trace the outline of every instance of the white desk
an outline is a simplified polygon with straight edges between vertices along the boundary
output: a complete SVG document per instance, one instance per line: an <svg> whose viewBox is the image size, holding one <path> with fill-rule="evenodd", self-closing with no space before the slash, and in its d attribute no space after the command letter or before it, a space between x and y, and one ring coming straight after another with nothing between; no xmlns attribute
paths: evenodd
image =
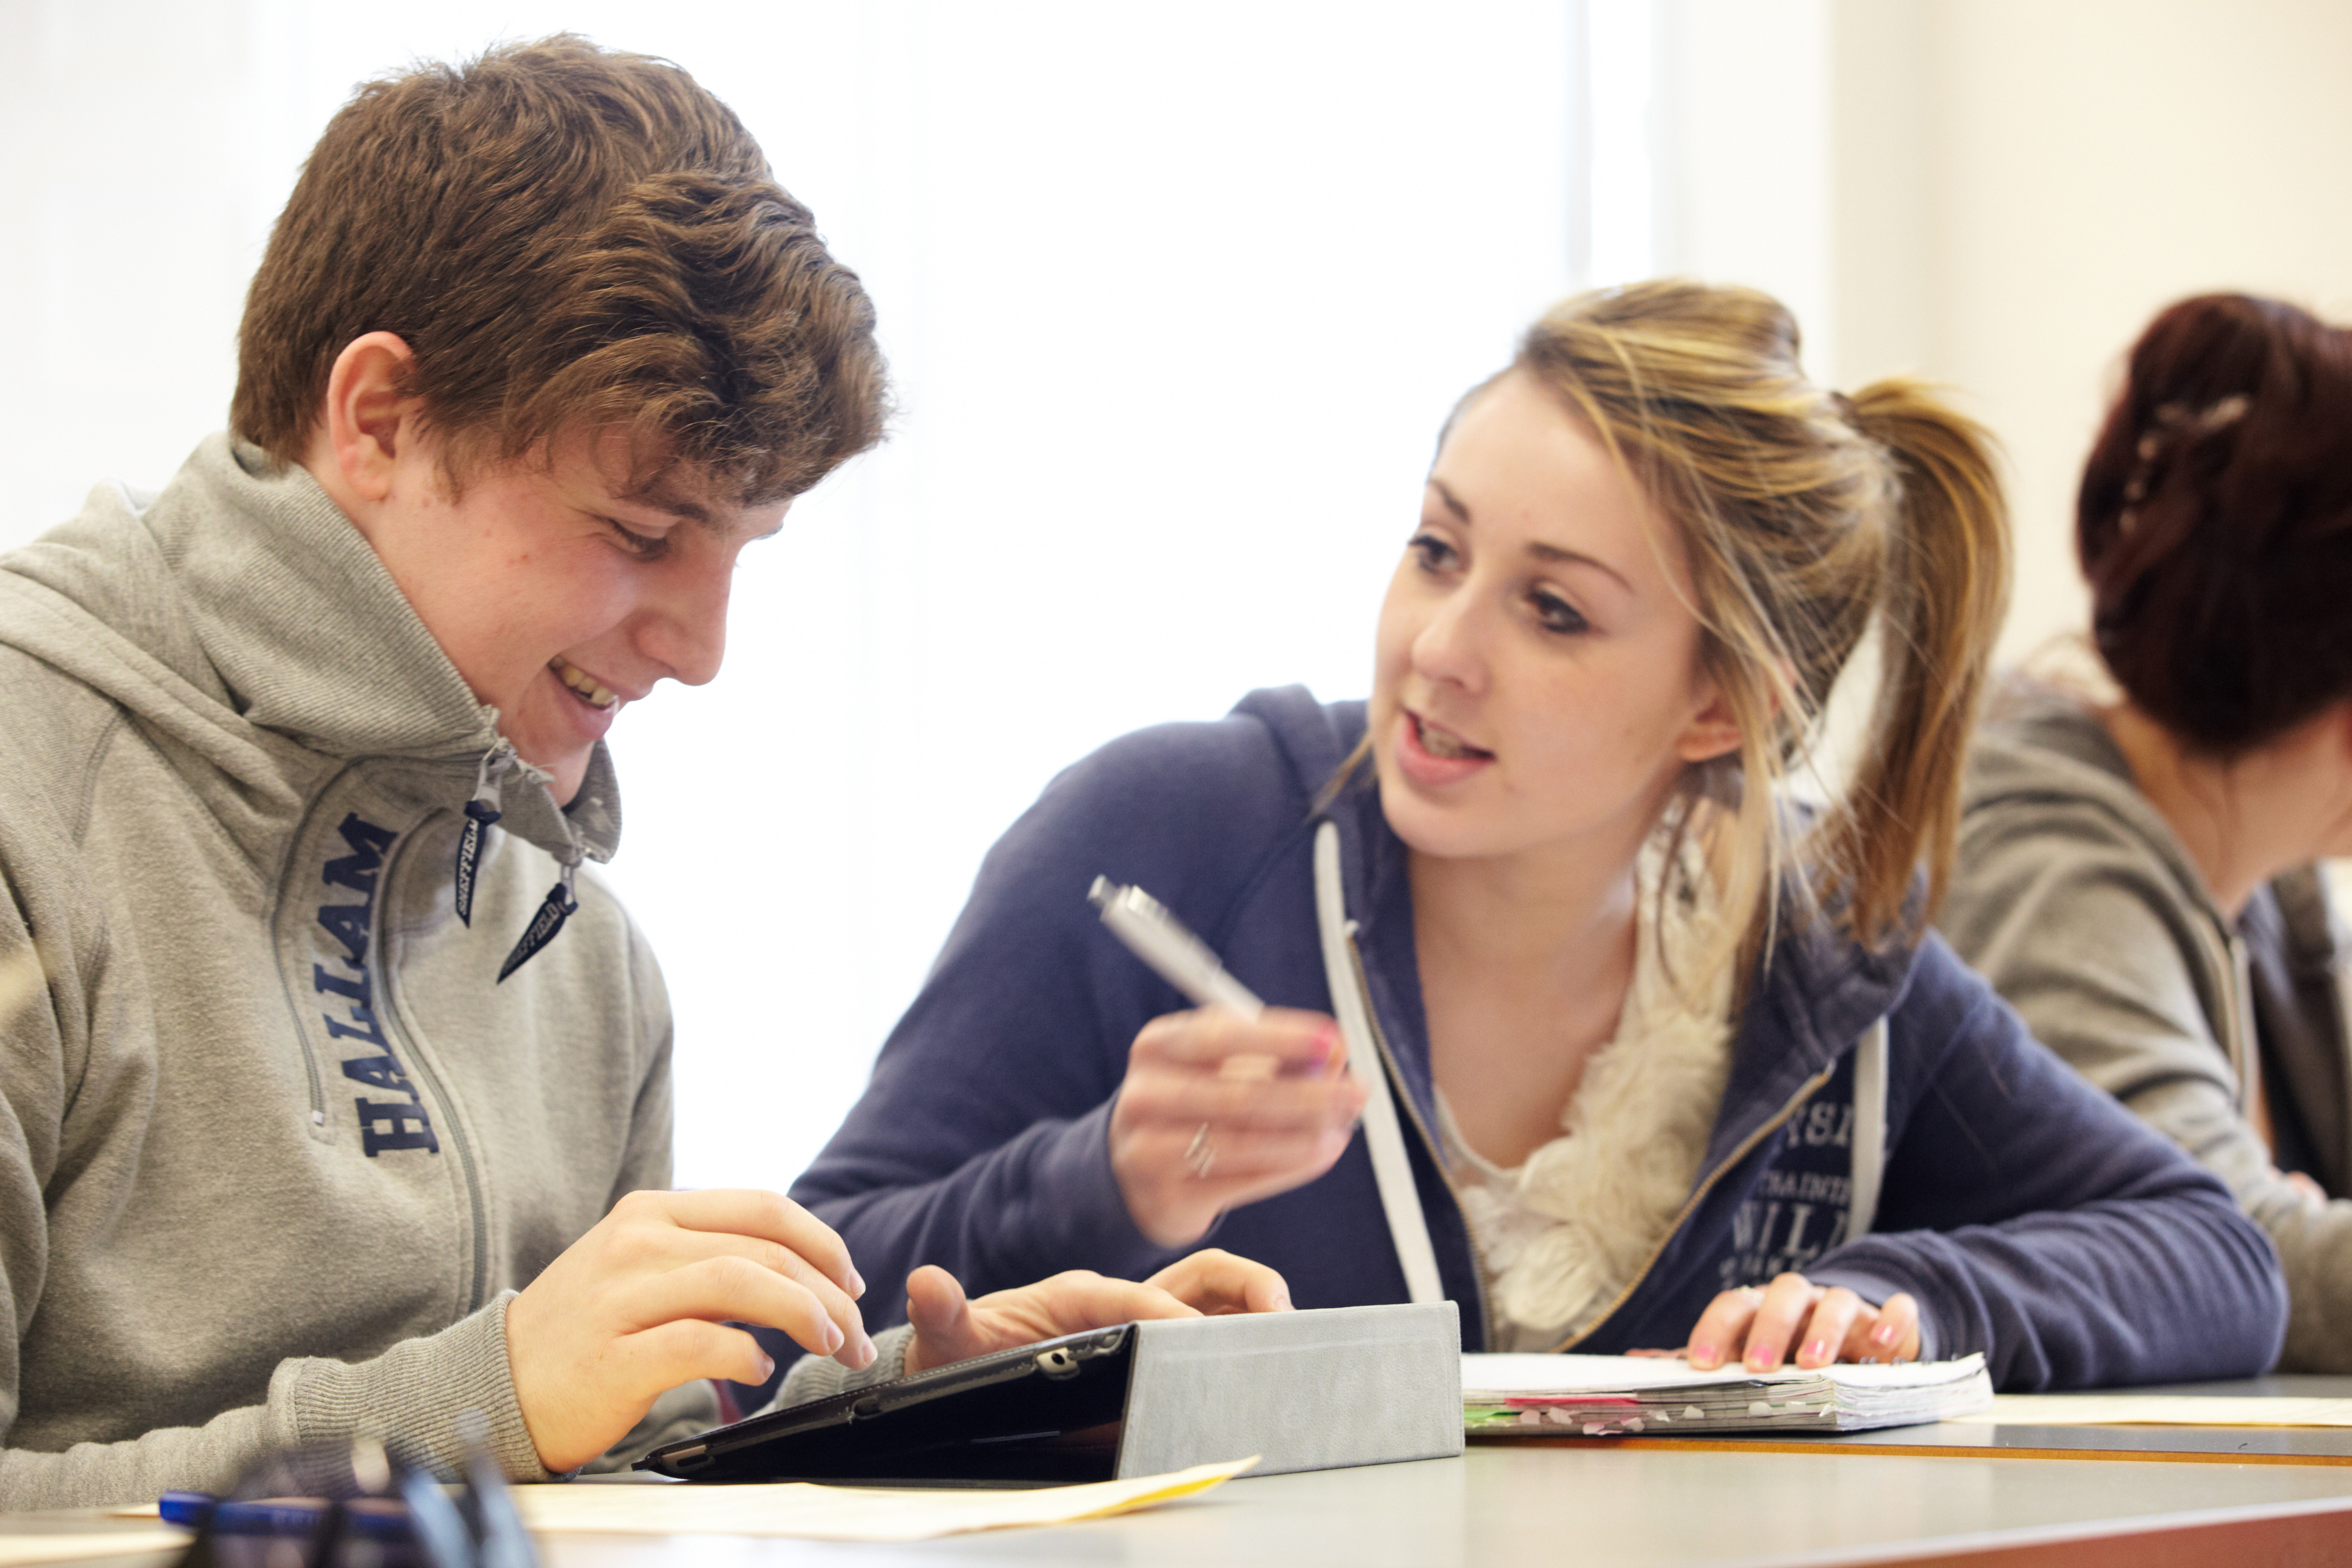
<svg viewBox="0 0 2352 1568"><path fill-rule="evenodd" d="M1494 1568L1497 1563L1855 1563L1956 1555L2069 1544L2048 1561L2084 1564L2105 1561L2085 1539L2105 1534L2136 1564L2167 1561L2150 1530L2184 1528L2201 1517L2222 1521L2240 1539L2205 1538L2187 1562L2260 1559L2238 1549L2249 1530L2307 1530L2352 1550L2352 1468L1883 1455L1638 1451L1555 1444L1475 1447L1462 1458L1235 1481L1205 1497L1129 1518L887 1546L719 1538L547 1538L549 1568L637 1568L789 1564L912 1568L969 1563L1250 1568Z"/></svg>
<svg viewBox="0 0 2352 1568"><path fill-rule="evenodd" d="M795 1564L867 1568L1031 1563L1084 1568L1494 1568L1497 1563L1759 1564L1973 1562L2006 1568L2155 1568L2176 1563L2352 1560L2352 1473L2338 1433L2267 1434L2265 1462L2242 1462L2221 1442L2194 1454L2161 1447L2161 1428L2043 1428L2082 1449L2137 1450L2140 1457L2017 1457L2021 1443L1944 1447L1930 1455L1890 1451L1889 1445L1962 1444L2008 1428L1953 1426L1832 1439L1798 1451L1748 1445L1661 1447L1645 1439L1475 1444L1464 1458L1239 1480L1206 1496L1138 1515L1076 1525L956 1537L909 1545L858 1545L740 1538L548 1537L543 1547L549 1568L720 1568ZM2265 1379L2255 1384L2207 1385L2196 1392L2348 1394L2352 1380ZM168 1557L105 1559L118 1568L159 1568Z"/></svg>

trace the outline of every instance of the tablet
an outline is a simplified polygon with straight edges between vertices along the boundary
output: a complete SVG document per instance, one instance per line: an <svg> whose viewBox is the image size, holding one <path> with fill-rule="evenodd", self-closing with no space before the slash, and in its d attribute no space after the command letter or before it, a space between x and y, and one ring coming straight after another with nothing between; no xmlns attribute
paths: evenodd
<svg viewBox="0 0 2352 1568"><path fill-rule="evenodd" d="M1073 1334L949 1364L763 1414L654 1449L635 1468L682 1479L728 1482L800 1480L924 1484L1044 1485L1114 1479L1136 1341L1135 1324L1127 1324Z"/></svg>

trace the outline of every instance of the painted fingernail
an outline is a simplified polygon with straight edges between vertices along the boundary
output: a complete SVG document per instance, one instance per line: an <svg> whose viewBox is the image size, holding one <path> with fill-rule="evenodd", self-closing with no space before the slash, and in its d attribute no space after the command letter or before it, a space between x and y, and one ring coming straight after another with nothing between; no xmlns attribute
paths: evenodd
<svg viewBox="0 0 2352 1568"><path fill-rule="evenodd" d="M1828 1348L1826 1341L1818 1339L1807 1345L1803 1353L1805 1359L1818 1363L1826 1361L1828 1354Z"/></svg>
<svg viewBox="0 0 2352 1568"><path fill-rule="evenodd" d="M1891 1346L1895 1341L1895 1326L1891 1322L1881 1322L1874 1327L1870 1336L1872 1342L1884 1346Z"/></svg>
<svg viewBox="0 0 2352 1568"><path fill-rule="evenodd" d="M1779 1360L1778 1352L1760 1346L1750 1346L1745 1359L1747 1365L1755 1370L1767 1370Z"/></svg>
<svg viewBox="0 0 2352 1568"><path fill-rule="evenodd" d="M826 1353L831 1354L838 1352L845 1342L845 1334L838 1325L828 1321L825 1324L825 1341Z"/></svg>
<svg viewBox="0 0 2352 1568"><path fill-rule="evenodd" d="M1711 1344L1703 1342L1695 1342L1689 1347L1687 1358L1694 1365L1711 1364L1717 1356L1715 1349Z"/></svg>

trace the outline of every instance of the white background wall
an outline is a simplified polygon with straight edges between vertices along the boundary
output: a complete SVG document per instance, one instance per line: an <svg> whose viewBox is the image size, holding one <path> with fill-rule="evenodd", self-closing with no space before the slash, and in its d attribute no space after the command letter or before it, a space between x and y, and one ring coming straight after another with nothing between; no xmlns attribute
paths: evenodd
<svg viewBox="0 0 2352 1568"><path fill-rule="evenodd" d="M2084 623L2087 609L2072 553L2072 510L2082 459L2115 386L2123 352L2158 307L2190 293L2233 289L2282 295L2341 321L2352 317L2352 10L2341 0L1839 0L1832 14L1836 373L1850 382L1904 368L1952 383L2005 440L2011 460L2021 549L2006 649L2014 657Z"/></svg>
<svg viewBox="0 0 2352 1568"><path fill-rule="evenodd" d="M0 546L67 516L100 476L156 486L225 415L242 289L300 158L352 83L406 60L564 28L678 59L736 108L877 299L902 411L890 443L813 494L741 569L727 674L699 691L667 687L615 727L629 827L614 876L664 958L679 1020L680 1182L783 1185L836 1122L957 910L981 853L1055 770L1118 731L1163 720L1214 717L1254 685L1303 680L1330 698L1361 694L1378 595L1412 521L1435 427L1456 395L1507 359L1517 329L1570 285L1577 8L1549 0L1483 0L1436 7L1202 0L1175 9L1030 0L757 5L419 4L365 9L292 0L58 0L0 5L0 139L20 180L0 222Z"/></svg>
<svg viewBox="0 0 2352 1568"><path fill-rule="evenodd" d="M743 569L728 675L703 691L667 689L615 731L631 826L615 877L665 957L680 1019L680 1180L782 1184L829 1131L945 931L984 847L1059 764L1136 724L1213 715L1251 685L1304 679L1328 697L1361 692L1372 613L1444 409L1506 355L1516 329L1570 283L1675 269L1762 285L1798 309L1815 374L1845 387L1895 369L1944 379L2003 437L2013 460L2022 562L2008 649L2024 651L2081 619L2066 531L2074 478L2120 351L2154 308L2195 289L2256 287L2352 317L2352 7L2336 0L1475 0L1448 5L1204 0L1178 9L1027 0L694 5L429 0L370 11L303 0L0 0L0 139L16 178L0 220L0 547L62 518L101 475L156 485L225 414L242 289L302 153L352 83L407 59L565 27L679 59L738 109L877 297L904 408L892 443L814 494Z"/></svg>

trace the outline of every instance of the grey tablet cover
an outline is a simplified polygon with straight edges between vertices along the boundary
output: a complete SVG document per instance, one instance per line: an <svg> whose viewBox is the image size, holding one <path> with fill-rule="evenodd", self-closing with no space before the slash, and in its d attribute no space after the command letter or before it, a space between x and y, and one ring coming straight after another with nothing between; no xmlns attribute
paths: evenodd
<svg viewBox="0 0 2352 1568"><path fill-rule="evenodd" d="M1139 1322L1115 1474L1122 1479L1258 1454L1256 1475L1454 1456L1464 1452L1458 1309L1449 1301Z"/></svg>

